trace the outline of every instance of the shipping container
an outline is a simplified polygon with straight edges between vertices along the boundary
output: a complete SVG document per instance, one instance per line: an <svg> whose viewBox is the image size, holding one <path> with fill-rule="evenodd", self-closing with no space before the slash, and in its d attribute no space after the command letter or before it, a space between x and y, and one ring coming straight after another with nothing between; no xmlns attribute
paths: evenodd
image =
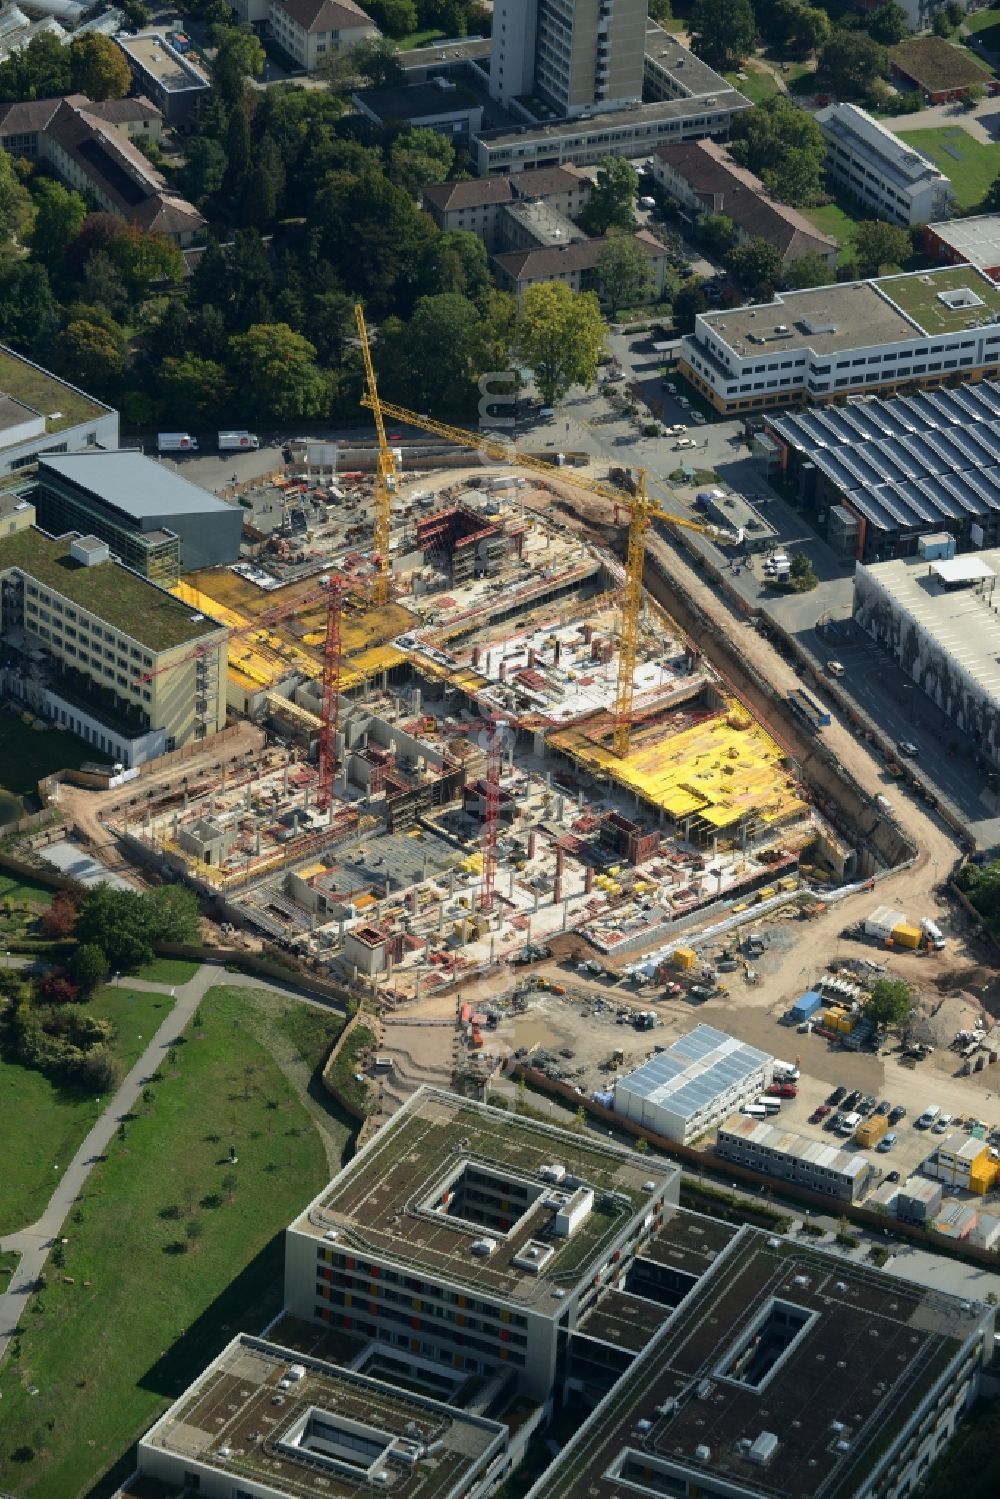
<svg viewBox="0 0 1000 1499"><path fill-rule="evenodd" d="M676 966L682 969L688 969L694 967L697 962L697 956L694 950L688 947L682 947L675 948L673 955L673 960Z"/></svg>
<svg viewBox="0 0 1000 1499"><path fill-rule="evenodd" d="M863 1121L854 1132L854 1142L864 1148L870 1148L878 1143L888 1131L888 1122L885 1115L875 1114Z"/></svg>
<svg viewBox="0 0 1000 1499"><path fill-rule="evenodd" d="M919 927L904 922L892 930L892 941L898 945L910 950L915 950L919 948L921 941L921 931Z"/></svg>
<svg viewBox="0 0 1000 1499"><path fill-rule="evenodd" d="M891 907L883 905L876 908L864 921L864 934L884 940L889 939L896 927L905 924L906 920L905 913Z"/></svg>
<svg viewBox="0 0 1000 1499"><path fill-rule="evenodd" d="M817 991L808 991L799 998L791 1007L792 1018L798 1022L812 1018L822 1006L822 997Z"/></svg>

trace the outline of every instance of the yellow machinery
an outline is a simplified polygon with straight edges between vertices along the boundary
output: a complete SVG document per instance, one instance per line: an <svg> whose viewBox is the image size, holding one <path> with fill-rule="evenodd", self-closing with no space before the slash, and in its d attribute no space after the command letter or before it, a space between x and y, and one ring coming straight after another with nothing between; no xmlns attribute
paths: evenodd
<svg viewBox="0 0 1000 1499"><path fill-rule="evenodd" d="M658 520L721 539L729 539L729 532L662 510L649 496L644 468L638 470L635 495L630 497L603 483L560 470L556 475L551 465L484 434L453 427L383 400L378 396L362 306L356 306L356 315L366 367L367 391L360 403L374 411L380 446L379 479L376 488L375 550L379 557L379 579L387 586L390 493L396 488L396 463L385 442L384 421L385 415L464 447L476 447L497 463L530 470L601 497L616 507L626 507L630 514L626 555L626 578L623 601L619 666L615 703L614 753L619 759L628 755L642 604L643 574L646 535L651 521Z"/></svg>
<svg viewBox="0 0 1000 1499"><path fill-rule="evenodd" d="M388 409L379 400L374 369L362 305L356 304L356 318L366 374L367 392L362 403L371 409L375 418L379 452L378 457L374 501L375 510L373 544L377 573L372 592L373 603L377 606L385 605L389 599L390 535L390 518L391 496L397 489L398 471L395 456L388 445L384 428L383 411Z"/></svg>

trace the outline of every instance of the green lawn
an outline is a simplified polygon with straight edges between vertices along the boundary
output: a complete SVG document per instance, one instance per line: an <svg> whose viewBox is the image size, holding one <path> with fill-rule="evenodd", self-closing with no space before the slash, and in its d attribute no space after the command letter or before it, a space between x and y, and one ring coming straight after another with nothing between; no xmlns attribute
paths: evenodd
<svg viewBox="0 0 1000 1499"><path fill-rule="evenodd" d="M426 28L422 30L414 31L399 39L394 39L394 45L398 51L412 50L431 45L440 40L445 39L447 33L435 28Z"/></svg>
<svg viewBox="0 0 1000 1499"><path fill-rule="evenodd" d="M56 892L43 885L0 871L0 909L8 900L15 906L27 902L39 905L48 905Z"/></svg>
<svg viewBox="0 0 1000 1499"><path fill-rule="evenodd" d="M53 729L37 731L24 723L18 715L5 711L0 713L0 787L18 798L34 798L27 811L37 808L37 782L57 769L78 768L86 761L94 759L94 749L72 734Z"/></svg>
<svg viewBox="0 0 1000 1499"><path fill-rule="evenodd" d="M99 1114L95 1096L59 1086L41 1073L0 1057L0 1117L3 1121L3 1187L0 1193L0 1233L12 1232L35 1222L52 1192L57 1166L63 1170ZM122 987L105 986L84 1008L95 1017L114 1021L117 1033L114 1047L123 1078L141 1054L153 1033L173 1006L169 997Z"/></svg>
<svg viewBox="0 0 1000 1499"><path fill-rule="evenodd" d="M10 1278L18 1262L19 1256L13 1252L5 1251L0 1251L0 1290L6 1290Z"/></svg>
<svg viewBox="0 0 1000 1499"><path fill-rule="evenodd" d="M979 204L1000 170L1000 145L981 143L968 134L960 125L939 128L897 132L900 138L929 158L949 177L953 185L956 203L959 208L970 209Z"/></svg>
<svg viewBox="0 0 1000 1499"><path fill-rule="evenodd" d="M356 1074L359 1070L359 1064L362 1053L371 1048L375 1042L375 1035L365 1024L359 1023L345 1044L332 1071L331 1080L337 1088L345 1102L359 1109L363 1108L368 1096L367 1081L358 1082Z"/></svg>
<svg viewBox="0 0 1000 1499"><path fill-rule="evenodd" d="M89 1179L78 1214L68 1221L65 1270L50 1272L50 1284L25 1315L18 1357L9 1356L0 1370L4 1418L0 1432L0 1487L22 1499L75 1499L121 1458L120 1477L131 1471L127 1448L238 1329L258 1330L280 1306L283 1228L328 1179L322 1145L291 1085L245 1023L246 1003L238 991L222 986L210 990L200 1008L201 1026L189 1025L174 1065L166 1064L150 1109L141 1113ZM240 1161L231 1169L226 1156L234 1143ZM191 1223L200 1224L200 1238L188 1238ZM232 1190L223 1185L230 1171L238 1180Z"/></svg>
<svg viewBox="0 0 1000 1499"><path fill-rule="evenodd" d="M1000 8L989 8L967 15L963 18L970 32L977 36L987 50L1000 52ZM974 56L980 56L979 49L975 47L969 47Z"/></svg>
<svg viewBox="0 0 1000 1499"><path fill-rule="evenodd" d="M779 92L777 83L771 73L747 68L741 78L736 72L729 72L724 75L730 84L754 104L761 104Z"/></svg>
<svg viewBox="0 0 1000 1499"><path fill-rule="evenodd" d="M155 957L152 961L136 972L135 977L150 982L157 982L177 986L187 983L197 972L200 965L195 961L181 958Z"/></svg>
<svg viewBox="0 0 1000 1499"><path fill-rule="evenodd" d="M281 1033L292 1046L302 1062L312 1071L324 1064L332 1046L343 1028L345 1017L337 1012L297 1002L292 1002L275 1016L276 1023Z"/></svg>
<svg viewBox="0 0 1000 1499"><path fill-rule="evenodd" d="M841 207L834 202L820 207L803 209L804 216L821 232L837 240L842 247L838 259L841 265L854 259L853 234L856 221Z"/></svg>

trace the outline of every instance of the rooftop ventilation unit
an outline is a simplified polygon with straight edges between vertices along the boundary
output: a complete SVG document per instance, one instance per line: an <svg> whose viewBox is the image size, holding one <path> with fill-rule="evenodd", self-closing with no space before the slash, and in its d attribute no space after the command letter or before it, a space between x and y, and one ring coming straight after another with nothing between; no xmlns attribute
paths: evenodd
<svg viewBox="0 0 1000 1499"><path fill-rule="evenodd" d="M699 1462L707 1463L711 1457L711 1448L705 1444L700 1444L695 1448L694 1455Z"/></svg>
<svg viewBox="0 0 1000 1499"><path fill-rule="evenodd" d="M778 1438L775 1433L768 1431L762 1431L753 1443L749 1450L748 1455L749 1460L760 1465L768 1464L778 1446Z"/></svg>
<svg viewBox="0 0 1000 1499"><path fill-rule="evenodd" d="M497 1241L491 1238L485 1236L474 1241L470 1247L472 1254L486 1258L490 1257L495 1251L497 1247Z"/></svg>

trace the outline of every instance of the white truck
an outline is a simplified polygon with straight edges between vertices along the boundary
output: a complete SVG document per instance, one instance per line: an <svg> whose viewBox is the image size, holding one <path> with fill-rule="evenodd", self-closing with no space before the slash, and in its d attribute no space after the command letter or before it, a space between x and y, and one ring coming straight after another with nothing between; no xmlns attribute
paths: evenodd
<svg viewBox="0 0 1000 1499"><path fill-rule="evenodd" d="M197 452L199 446L196 438L187 433L181 432L163 432L157 434L157 449L158 453L181 452Z"/></svg>
<svg viewBox="0 0 1000 1499"><path fill-rule="evenodd" d="M925 917L921 921L920 926L929 946L936 951L944 950L946 943L940 928L932 919Z"/></svg>
<svg viewBox="0 0 1000 1499"><path fill-rule="evenodd" d="M245 450L250 451L257 450L260 445L260 440L258 435L245 431L227 431L218 433L218 452L239 451Z"/></svg>

